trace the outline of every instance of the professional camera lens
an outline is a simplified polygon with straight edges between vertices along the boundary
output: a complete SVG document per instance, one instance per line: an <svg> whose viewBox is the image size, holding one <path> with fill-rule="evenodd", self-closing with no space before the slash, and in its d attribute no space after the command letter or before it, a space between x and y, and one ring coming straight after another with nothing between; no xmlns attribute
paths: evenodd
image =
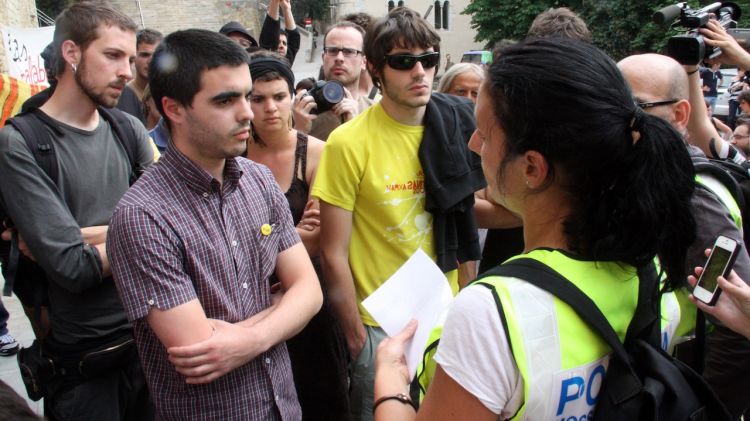
<svg viewBox="0 0 750 421"><path fill-rule="evenodd" d="M322 89L323 98L330 103L336 104L342 101L344 97L344 90L343 86L338 83L331 83L329 82L324 85Z"/></svg>
<svg viewBox="0 0 750 421"><path fill-rule="evenodd" d="M312 96L317 106L313 110L313 114L319 114L329 110L335 105L339 103L344 99L345 93L343 85L337 81L334 80L330 81L318 81L312 89L308 93L308 95Z"/></svg>

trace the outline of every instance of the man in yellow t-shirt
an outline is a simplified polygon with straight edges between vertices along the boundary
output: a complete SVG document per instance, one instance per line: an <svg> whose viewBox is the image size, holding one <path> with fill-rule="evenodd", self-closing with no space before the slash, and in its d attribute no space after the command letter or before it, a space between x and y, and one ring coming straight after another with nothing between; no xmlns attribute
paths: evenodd
<svg viewBox="0 0 750 421"><path fill-rule="evenodd" d="M465 216L475 233L468 249L478 251L473 210L473 192L483 187L484 180L477 160L472 159L467 147L468 139L475 127L470 101L432 93L432 84L439 58L439 37L432 26L410 9L398 8L373 25L365 37L364 48L370 74L382 92L382 100L331 133L321 160L312 193L321 203L321 253L329 298L344 332L350 356L354 362L350 395L353 419L372 419L374 351L386 334L360 304L394 273L416 251L420 248L439 263L447 261L451 264L441 266L455 292L458 288L456 267L473 253L454 252L445 258L443 243L435 234L439 217L428 211L431 198L425 188L426 180L432 182L428 168L422 165L422 146L425 135L431 139L431 144L445 144L432 139L441 138L466 166L461 176L471 175L476 181L464 184L464 194L451 188L449 194L468 195L468 211ZM431 136L447 125L454 129L437 136ZM436 160L453 161L447 157L438 153Z"/></svg>

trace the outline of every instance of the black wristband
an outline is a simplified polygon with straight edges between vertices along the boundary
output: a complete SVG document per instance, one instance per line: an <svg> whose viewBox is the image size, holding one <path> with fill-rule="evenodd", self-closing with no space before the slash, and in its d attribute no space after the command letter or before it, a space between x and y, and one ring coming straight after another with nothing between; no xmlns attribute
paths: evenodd
<svg viewBox="0 0 750 421"><path fill-rule="evenodd" d="M700 69L700 67L698 67L694 70L686 72L688 76L689 76L699 71Z"/></svg>
<svg viewBox="0 0 750 421"><path fill-rule="evenodd" d="M417 408L415 404L409 396L403 393L401 393L394 395L389 395L381 397L376 400L373 405L373 415L375 412L377 407L384 402L390 400L397 400L404 404L409 404L416 412Z"/></svg>

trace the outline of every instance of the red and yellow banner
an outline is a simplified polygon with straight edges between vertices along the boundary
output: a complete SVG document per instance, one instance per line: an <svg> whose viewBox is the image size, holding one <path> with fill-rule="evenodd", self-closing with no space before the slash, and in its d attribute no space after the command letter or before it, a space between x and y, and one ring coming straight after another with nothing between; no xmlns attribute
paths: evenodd
<svg viewBox="0 0 750 421"><path fill-rule="evenodd" d="M29 98L48 87L44 85L39 85L29 84L5 74L0 74L0 127L4 126L7 119L11 117L19 112L23 103Z"/></svg>

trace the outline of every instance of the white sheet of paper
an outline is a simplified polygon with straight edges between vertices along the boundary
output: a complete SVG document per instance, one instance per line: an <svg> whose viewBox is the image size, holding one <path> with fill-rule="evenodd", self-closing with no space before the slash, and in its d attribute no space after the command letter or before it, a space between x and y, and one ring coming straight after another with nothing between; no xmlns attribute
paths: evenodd
<svg viewBox="0 0 750 421"><path fill-rule="evenodd" d="M363 306L390 337L400 332L412 318L418 321L417 330L412 340L406 347L406 361L412 379L423 354L429 334L441 315L452 299L452 292L447 279L440 269L424 251L418 249L384 284L363 301Z"/></svg>

